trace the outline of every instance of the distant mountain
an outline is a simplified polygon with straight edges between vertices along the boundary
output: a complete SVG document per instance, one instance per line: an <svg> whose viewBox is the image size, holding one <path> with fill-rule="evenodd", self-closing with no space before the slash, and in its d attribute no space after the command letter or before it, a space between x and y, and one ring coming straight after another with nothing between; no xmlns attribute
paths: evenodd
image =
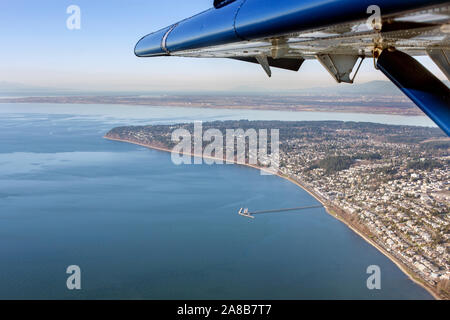
<svg viewBox="0 0 450 320"><path fill-rule="evenodd" d="M392 82L388 81L383 81L379 80L360 84L356 84L350 85L344 84L331 87L320 87L304 89L297 90L296 93L302 94L339 95L344 95L348 96L361 95L371 96L378 95L391 96L395 96L404 95ZM445 84L450 87L450 81L444 81Z"/></svg>
<svg viewBox="0 0 450 320"><path fill-rule="evenodd" d="M0 96L7 96L38 95L52 95L56 93L66 92L70 92L70 90L59 89L55 88L47 87L36 86L19 83L3 81L0 81Z"/></svg>
<svg viewBox="0 0 450 320"><path fill-rule="evenodd" d="M125 96L163 94L184 94L199 95L206 94L231 95L235 94L240 95L244 95L248 94L255 95L273 94L306 95L348 96L377 96L381 95L386 96L403 96L403 94L394 84L389 81L375 81L359 84L350 85L346 84L324 87L302 88L294 90L267 90L266 88L242 86L229 90L213 92L212 91L186 92L163 92L141 91L86 91L60 88L42 87L10 82L0 81L0 96L80 96L84 95L89 96L114 96L123 95ZM450 87L450 81L444 81L445 84Z"/></svg>
<svg viewBox="0 0 450 320"><path fill-rule="evenodd" d="M392 82L388 81L377 80L360 84L355 84L351 85L347 84L337 84L333 86L292 89L286 90L272 90L264 88L246 86L236 87L230 91L240 94L270 94L309 95L346 96L359 96L363 95L368 96L382 95L387 96L405 96ZM450 87L450 81L444 81L445 84Z"/></svg>
<svg viewBox="0 0 450 320"><path fill-rule="evenodd" d="M8 82L4 81L0 81L0 96L7 97L17 96L18 97L26 97L33 96L37 97L56 96L93 96L107 96L130 95L139 95L143 92L137 92L107 91L85 90L62 88L49 87L28 85L27 84Z"/></svg>
<svg viewBox="0 0 450 320"><path fill-rule="evenodd" d="M402 95L402 92L393 84L389 81L372 81L367 83L348 85L350 84L338 84L331 86L306 88L290 89L282 90L262 88L255 86L239 86L229 90L234 93L243 94L288 94L293 95L297 94L304 95L341 95L351 96L356 95L379 95L381 91L382 94L394 96L397 95Z"/></svg>
<svg viewBox="0 0 450 320"><path fill-rule="evenodd" d="M13 83L4 81L0 81L0 93L7 92L18 91L26 89L30 89L30 87L23 84L17 83Z"/></svg>
<svg viewBox="0 0 450 320"><path fill-rule="evenodd" d="M296 92L303 93L317 94L338 95L386 95L390 95L394 96L403 94L394 84L389 81L372 81L367 83L348 85L349 84L344 84L331 87L319 87L299 90Z"/></svg>
<svg viewBox="0 0 450 320"><path fill-rule="evenodd" d="M90 90L74 89L36 86L19 83L0 81L0 97L39 97L56 96L60 97L69 96L134 96L147 95L151 96L155 95L172 94L178 94L178 92L142 91L143 90L133 91L121 91L110 89L112 90L96 90L94 89ZM200 95L205 93L203 92L179 92L179 94L185 94Z"/></svg>

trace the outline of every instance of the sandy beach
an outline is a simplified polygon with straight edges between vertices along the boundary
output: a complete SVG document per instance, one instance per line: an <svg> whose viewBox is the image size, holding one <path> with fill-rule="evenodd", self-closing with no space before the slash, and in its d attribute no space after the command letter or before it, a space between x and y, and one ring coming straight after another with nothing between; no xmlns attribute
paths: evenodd
<svg viewBox="0 0 450 320"><path fill-rule="evenodd" d="M275 173L265 168L245 163L234 161L234 164L245 166L264 171L268 173L276 175L279 177L287 180L301 188L307 192L319 202L323 205L327 213L346 225L350 229L379 251L394 263L403 273L407 275L409 279L422 287L426 290L437 300L441 299L432 287L421 281L415 278L411 271L403 263L393 256L369 237L345 219L337 214L333 213L329 206L323 199L307 186L292 178L279 173ZM172 150L162 147L154 146L133 141L105 136L103 137L109 140L133 144L152 149L172 153ZM182 153L180 154L196 157L215 160L220 160L224 161L225 160L217 157L206 156L189 153Z"/></svg>

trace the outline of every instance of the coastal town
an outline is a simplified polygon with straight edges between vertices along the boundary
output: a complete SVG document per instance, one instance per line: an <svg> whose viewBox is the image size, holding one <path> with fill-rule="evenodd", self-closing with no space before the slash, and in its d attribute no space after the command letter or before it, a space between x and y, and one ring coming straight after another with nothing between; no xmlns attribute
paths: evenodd
<svg viewBox="0 0 450 320"><path fill-rule="evenodd" d="M288 178L297 183L312 194L326 207L328 212L345 222L393 260L412 278L422 284L441 298L448 299L450 290L450 140L437 128L383 125L379 124L331 121L315 122L245 121L216 121L202 124L204 128L231 129L278 129L280 134L279 175ZM193 124L180 124L113 128L105 138L140 144L145 146L170 149L175 147L170 135L176 128L184 128L192 132ZM259 160L259 167L265 167L270 158Z"/></svg>
<svg viewBox="0 0 450 320"><path fill-rule="evenodd" d="M363 137L361 132L349 129L342 129L335 132L335 139L292 139L283 143L288 146L281 149L281 172L300 181L344 217L354 226L362 231L410 270L433 287L437 287L442 292L448 290L448 283L450 275L450 230L449 226L450 198L449 141L443 142L407 143L406 141L392 142L387 139L379 139L368 131ZM323 165L324 159L328 160L331 166ZM330 149L336 154L330 157ZM332 168L336 162L338 169Z"/></svg>

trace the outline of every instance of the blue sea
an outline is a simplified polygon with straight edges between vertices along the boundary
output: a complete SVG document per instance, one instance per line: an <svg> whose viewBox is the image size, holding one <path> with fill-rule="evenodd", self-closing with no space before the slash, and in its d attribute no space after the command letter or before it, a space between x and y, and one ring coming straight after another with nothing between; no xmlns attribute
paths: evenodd
<svg viewBox="0 0 450 320"><path fill-rule="evenodd" d="M276 176L262 176L258 170L235 165L173 165L170 154L101 138L109 129L121 125L183 122L197 120L253 119L306 120L336 120L342 117L355 121L373 121L400 124L431 125L425 117L406 117L230 110L221 110L93 105L0 104L0 299L312 299L432 299L428 292L414 283L387 258L336 219L327 214L323 208L262 215L253 220L236 215L240 206L256 210L316 205L317 201L306 192L295 185ZM82 290L69 291L66 286L68 265L80 265ZM368 290L366 283L369 276L366 271L371 264L381 268L381 290Z"/></svg>

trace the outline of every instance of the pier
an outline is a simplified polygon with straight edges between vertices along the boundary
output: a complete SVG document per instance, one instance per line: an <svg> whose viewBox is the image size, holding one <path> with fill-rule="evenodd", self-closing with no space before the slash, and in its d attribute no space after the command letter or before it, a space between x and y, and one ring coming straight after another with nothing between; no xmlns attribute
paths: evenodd
<svg viewBox="0 0 450 320"><path fill-rule="evenodd" d="M239 215L254 219L254 215L260 214L273 213L283 212L294 211L299 211L309 209L319 208L323 208L323 205L316 205L312 206L308 206L289 208L275 209L249 212L248 209L241 208L238 213Z"/></svg>

